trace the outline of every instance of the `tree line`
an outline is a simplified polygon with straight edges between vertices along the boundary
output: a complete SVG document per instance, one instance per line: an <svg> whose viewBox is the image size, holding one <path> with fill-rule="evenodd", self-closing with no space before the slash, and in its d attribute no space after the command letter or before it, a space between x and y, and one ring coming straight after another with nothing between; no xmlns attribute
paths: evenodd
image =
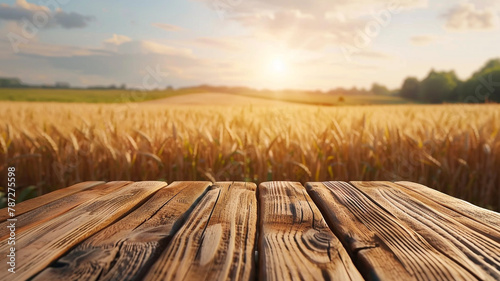
<svg viewBox="0 0 500 281"><path fill-rule="evenodd" d="M127 89L126 85L124 84L118 86L114 84L107 86L109 85L100 86L102 85L83 87L72 87L69 83L65 82L56 82L53 84L42 84L44 85L27 84L23 82L18 78L0 77L0 88L47 88L52 89L50 88L57 89L96 89L100 90L113 89L123 89L121 90Z"/></svg>
<svg viewBox="0 0 500 281"><path fill-rule="evenodd" d="M500 59L491 59L468 79L462 82L457 76L454 71L439 71L431 70L427 76L421 81L414 77L409 77L405 79L399 92L399 96L412 100L425 103L440 103L449 102L472 103L500 102Z"/></svg>
<svg viewBox="0 0 500 281"><path fill-rule="evenodd" d="M394 90L390 90L383 85L376 83L372 85L371 89L366 89L353 87L352 89L336 88L325 92L318 90L307 91L301 90L268 90L264 89L258 90L246 87L235 87L203 85L178 89L194 92L211 92L268 95L282 94L319 94L338 95L343 99L344 95L348 96L355 95L398 95L404 98L423 103L473 103L500 102L500 58L495 59L491 59L468 79L463 81L458 78L454 71L439 71L431 70L427 76L423 80L419 80L415 77L409 77L405 79L400 89ZM30 85L23 83L19 78L4 78L0 77L0 88L58 88L85 89L82 87L71 87L68 83L62 82L58 82L53 85ZM91 86L85 88L89 89L115 89L128 90L125 84L118 86L114 85L106 86ZM171 91L175 91L170 85L164 90Z"/></svg>

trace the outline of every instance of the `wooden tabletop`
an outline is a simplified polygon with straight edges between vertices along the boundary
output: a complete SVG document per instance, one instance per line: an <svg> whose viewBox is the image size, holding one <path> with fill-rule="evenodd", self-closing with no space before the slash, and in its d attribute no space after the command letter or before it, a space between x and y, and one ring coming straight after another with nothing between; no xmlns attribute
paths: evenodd
<svg viewBox="0 0 500 281"><path fill-rule="evenodd" d="M421 185L409 182L315 182L304 185L294 182L266 182L259 185L241 182L175 182L169 185L164 182L85 182L17 204L14 209L16 217L10 217L7 209L0 210L0 280L296 280L500 280L500 214L470 204ZM15 253L15 273L9 272L11 258L7 256L13 249ZM14 238L10 232L15 224Z"/></svg>

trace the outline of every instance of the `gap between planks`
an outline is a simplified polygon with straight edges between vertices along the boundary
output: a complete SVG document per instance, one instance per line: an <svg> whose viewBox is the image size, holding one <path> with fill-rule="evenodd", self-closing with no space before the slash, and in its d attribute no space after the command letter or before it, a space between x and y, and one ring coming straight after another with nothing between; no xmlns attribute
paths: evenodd
<svg viewBox="0 0 500 281"><path fill-rule="evenodd" d="M341 240L366 279L400 280L499 280L500 256L499 233L486 226L482 226L472 219L465 217L449 208L427 199L407 188L390 182L325 182L307 184L308 191L322 211L330 226ZM420 193L432 192L428 187L418 186ZM470 204L469 208L478 211L476 207Z"/></svg>
<svg viewBox="0 0 500 281"><path fill-rule="evenodd" d="M189 214L211 184L210 182L175 182L159 190L146 202L117 222L105 228L79 245L61 258L57 262L40 273L34 280L138 280L145 274L154 261L164 249Z"/></svg>
<svg viewBox="0 0 500 281"><path fill-rule="evenodd" d="M257 222L257 201L255 193L256 185L252 183L232 182L216 182L197 205L192 212L187 220L175 235L168 247L161 255L143 280L252 280L255 275L255 268L254 252Z"/></svg>
<svg viewBox="0 0 500 281"><path fill-rule="evenodd" d="M9 276L9 280L26 280L47 267L70 249L123 216L129 211L149 197L159 189L167 185L163 182L136 182L125 186L110 194L105 195L89 202L84 203L69 211L53 219L22 232L16 239L16 275L4 270L0 272L0 280L6 280ZM3 240L0 248L0 252L7 252L8 245Z"/></svg>
<svg viewBox="0 0 500 281"><path fill-rule="evenodd" d="M339 240L332 232L324 220L323 216L302 185L295 182L266 182L259 185L259 224L260 230L259 243L259 259L260 271L259 280L363 280L363 279Z"/></svg>

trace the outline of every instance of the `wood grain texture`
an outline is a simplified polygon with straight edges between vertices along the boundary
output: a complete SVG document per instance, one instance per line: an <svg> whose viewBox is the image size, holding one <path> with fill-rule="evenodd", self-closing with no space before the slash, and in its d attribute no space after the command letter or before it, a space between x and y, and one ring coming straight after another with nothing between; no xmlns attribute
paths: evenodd
<svg viewBox="0 0 500 281"><path fill-rule="evenodd" d="M477 221L482 224L486 224L500 232L500 213L481 208L463 200L453 197L423 185L411 182L395 182L397 184L422 195L433 201L457 212L464 216Z"/></svg>
<svg viewBox="0 0 500 281"><path fill-rule="evenodd" d="M336 230L350 249L367 279L373 276L380 276L384 279L401 280L476 280L477 276L438 249L434 248L425 238L376 202L358 189L350 184L342 182L327 182L323 183L313 183L309 184L312 198L321 206L326 217L330 217L330 226ZM368 230L375 247L369 250L381 248L385 251L378 253L384 255L378 257L374 255L368 259L364 258L360 260L359 251L355 253L349 245L357 242L357 237L352 237L351 232L357 232L360 227L364 232ZM406 272L392 273L383 272L387 269L388 263L396 263L399 262ZM379 268L380 262L384 262L384 268ZM342 216L344 221L338 218ZM393 260L388 262L389 258Z"/></svg>
<svg viewBox="0 0 500 281"><path fill-rule="evenodd" d="M351 207L345 201L349 199L342 195L339 199L335 194L335 192L327 187L322 183L307 183L306 188L309 194L321 211L326 221L332 230L340 240L348 252L358 269L366 280L392 280L396 281L405 280L414 280L410 272L408 272L398 259L373 231L363 224L363 222L357 219L356 213L351 212ZM348 202L354 204L356 201ZM359 211L363 214L363 209Z"/></svg>
<svg viewBox="0 0 500 281"><path fill-rule="evenodd" d="M42 270L70 249L82 241L115 221L124 215L137 205L143 202L156 191L167 184L163 182L137 182L123 187L112 193L83 204L56 218L27 230L19 235L16 242L17 252L16 274L9 273L6 269L0 272L0 280L25 280ZM3 240L0 248L0 252L5 253L7 248ZM0 263L6 265L6 256L0 257Z"/></svg>
<svg viewBox="0 0 500 281"><path fill-rule="evenodd" d="M266 182L259 185L260 235L259 240L259 280L363 280L341 243L328 227L319 210L312 201L305 189L300 183L286 182Z"/></svg>
<svg viewBox="0 0 500 281"><path fill-rule="evenodd" d="M256 187L254 183L220 182L213 185L193 211L186 222L176 234L167 249L149 271L144 280L252 280L255 274L254 247L256 235L257 213Z"/></svg>
<svg viewBox="0 0 500 281"><path fill-rule="evenodd" d="M210 182L175 182L155 193L153 197L130 214L102 230L79 245L52 265L36 276L33 280L139 280L169 242L171 238L180 227L198 200L212 183Z"/></svg>
<svg viewBox="0 0 500 281"><path fill-rule="evenodd" d="M92 187L103 183L105 182L99 181L89 181L76 184L69 187L57 190L50 193L33 198L16 204L16 216L18 216L32 210L44 205L62 198ZM7 208L2 208L4 209L0 209L0 223L6 220L9 218Z"/></svg>
<svg viewBox="0 0 500 281"><path fill-rule="evenodd" d="M28 229L45 222L51 219L59 216L83 203L91 201L99 197L110 193L130 183L131 182L111 182L104 184L100 184L79 192L69 195L48 203L18 216L16 216L17 220L16 225L16 234L18 235ZM0 241L8 237L9 233L7 226L10 222L9 221L0 222Z"/></svg>
<svg viewBox="0 0 500 281"><path fill-rule="evenodd" d="M465 217L454 211L440 205L426 197L393 183L387 182L352 182L353 185L365 193L378 204L388 211L400 221L423 237L430 245L453 261L459 266L473 274L479 280L500 280L500 232L491 229L487 226ZM483 233L493 236L496 240L491 239ZM450 270L455 267L449 266Z"/></svg>

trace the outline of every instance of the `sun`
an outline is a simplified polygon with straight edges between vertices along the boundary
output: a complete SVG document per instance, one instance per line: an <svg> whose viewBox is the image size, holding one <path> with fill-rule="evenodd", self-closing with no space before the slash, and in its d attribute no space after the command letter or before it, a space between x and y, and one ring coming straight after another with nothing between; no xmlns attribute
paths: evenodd
<svg viewBox="0 0 500 281"><path fill-rule="evenodd" d="M284 74L286 71L286 66L285 62L281 59L280 58L276 58L272 61L271 65L271 69L274 74Z"/></svg>
<svg viewBox="0 0 500 281"><path fill-rule="evenodd" d="M262 60L258 61L255 65L260 68L259 75L258 79L269 88L285 88L290 87L290 85L294 83L293 78L296 77L296 69L294 69L294 65L295 66L291 57L282 52L278 53L270 54L266 56L262 56Z"/></svg>

